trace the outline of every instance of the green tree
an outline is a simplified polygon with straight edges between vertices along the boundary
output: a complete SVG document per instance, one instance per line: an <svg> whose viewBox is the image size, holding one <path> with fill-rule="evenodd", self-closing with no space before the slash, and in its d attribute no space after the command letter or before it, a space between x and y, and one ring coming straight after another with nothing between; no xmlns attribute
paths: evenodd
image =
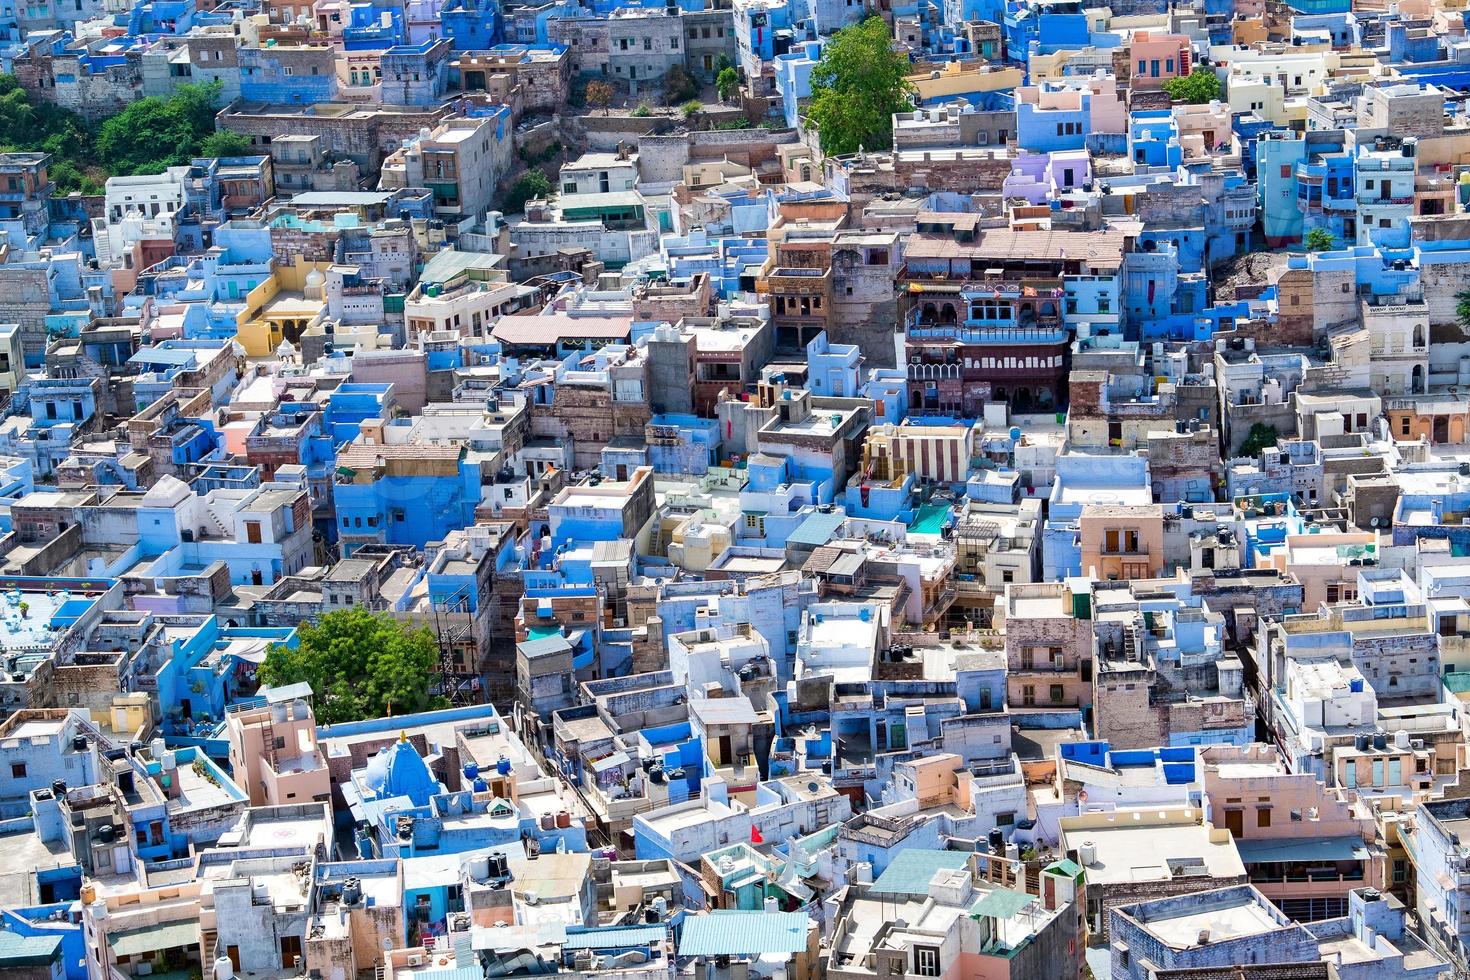
<svg viewBox="0 0 1470 980"><path fill-rule="evenodd" d="M1467 289L1457 294L1456 316L1461 327L1470 331L1470 288Z"/></svg>
<svg viewBox="0 0 1470 980"><path fill-rule="evenodd" d="M59 192L66 193L76 190L91 192L100 191L100 173L95 172L96 162L89 132L79 117L68 111L52 105L36 107L13 75L0 74L0 151L43 152L52 157L48 174Z"/></svg>
<svg viewBox="0 0 1470 980"><path fill-rule="evenodd" d="M733 67L733 63L727 54L722 53L717 58L715 64L715 71L717 75L724 72L725 70Z"/></svg>
<svg viewBox="0 0 1470 980"><path fill-rule="evenodd" d="M1240 455L1249 458L1254 458L1264 449L1277 445L1279 436L1278 431L1274 426L1262 423L1254 423L1240 449Z"/></svg>
<svg viewBox="0 0 1470 980"><path fill-rule="evenodd" d="M548 178L538 170L530 170L520 175L507 192L503 202L503 210L508 213L518 213L524 210L526 203L531 200L546 197L552 192L552 185Z"/></svg>
<svg viewBox="0 0 1470 980"><path fill-rule="evenodd" d="M911 67L907 57L895 51L887 25L879 16L872 16L861 23L841 29L828 41L811 76L812 97L807 112L808 119L818 130L823 154L843 155L857 152L859 148L887 149L892 143L892 115L908 108L913 88L906 79Z"/></svg>
<svg viewBox="0 0 1470 980"><path fill-rule="evenodd" d="M170 98L147 97L132 103L120 113L106 120L98 131L96 142L97 156L111 173L125 175L158 172L167 167L185 165L196 155L202 141L214 131L214 118L223 85L217 80L206 84L188 84L179 86Z"/></svg>
<svg viewBox="0 0 1470 980"><path fill-rule="evenodd" d="M427 710L442 706L444 701L436 694L438 649L432 633L424 626L413 630L389 616L358 609L328 612L315 623L298 627L299 645L293 648L278 644L270 647L257 675L261 683L276 686L305 682L313 688L317 721L328 724Z"/></svg>
<svg viewBox="0 0 1470 980"><path fill-rule="evenodd" d="M219 130L202 139L197 156L216 158L252 155L254 151L249 138L231 131Z"/></svg>
<svg viewBox="0 0 1470 980"><path fill-rule="evenodd" d="M1220 80L1212 69L1204 67L1197 67L1188 75L1170 79L1164 82L1163 89L1173 100L1194 104L1203 104L1219 99L1222 91Z"/></svg>
<svg viewBox="0 0 1470 980"><path fill-rule="evenodd" d="M679 105L695 98L699 95L699 85L696 79L681 65L674 65L666 73L664 77L664 84L665 104L671 106Z"/></svg>
<svg viewBox="0 0 1470 980"><path fill-rule="evenodd" d="M686 120L691 120L701 112L703 111L703 105L698 99L691 99L683 104L680 108L681 113Z"/></svg>
<svg viewBox="0 0 1470 980"><path fill-rule="evenodd" d="M720 99L727 102L739 91L740 85L739 75L734 67L726 67L719 72L715 81L717 93Z"/></svg>
<svg viewBox="0 0 1470 980"><path fill-rule="evenodd" d="M1314 228L1309 231L1305 237L1304 242L1307 249L1312 252L1330 251L1336 244L1336 240L1332 234L1324 229Z"/></svg>

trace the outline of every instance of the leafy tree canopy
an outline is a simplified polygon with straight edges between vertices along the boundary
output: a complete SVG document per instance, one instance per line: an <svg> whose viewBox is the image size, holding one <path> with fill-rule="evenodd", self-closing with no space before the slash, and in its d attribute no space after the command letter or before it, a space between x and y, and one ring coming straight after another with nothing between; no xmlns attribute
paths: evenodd
<svg viewBox="0 0 1470 980"><path fill-rule="evenodd" d="M819 133L822 152L831 156L856 153L860 148L887 149L892 145L892 114L909 109L912 89L906 78L911 68L908 58L894 50L888 26L880 17L872 16L861 23L844 28L831 37L811 75L812 95L806 116Z"/></svg>
<svg viewBox="0 0 1470 980"><path fill-rule="evenodd" d="M161 172L165 167L183 165L198 156L237 156L251 153L249 140L234 133L214 131L214 119L223 86L220 82L181 85L170 98L148 97L130 104L126 109L93 129L71 112L49 104L35 105L13 75L0 74L0 151L45 152L52 157L49 174L59 192L100 193L106 176Z"/></svg>
<svg viewBox="0 0 1470 980"><path fill-rule="evenodd" d="M252 155L255 152L249 138L231 131L219 130L202 139L197 156L220 158Z"/></svg>
<svg viewBox="0 0 1470 980"><path fill-rule="evenodd" d="M125 174L156 172L167 167L185 165L195 156L203 140L214 132L214 118L222 88L220 81L204 84L181 85L170 98L147 97L132 103L120 113L103 122L98 132L96 146L99 159L112 173Z"/></svg>
<svg viewBox="0 0 1470 980"><path fill-rule="evenodd" d="M1240 455L1254 459L1264 449L1277 445L1279 436L1278 430L1273 426L1262 423L1254 423L1240 449Z"/></svg>
<svg viewBox="0 0 1470 980"><path fill-rule="evenodd" d="M443 706L443 700L436 695L438 652L432 633L426 628L410 629L393 618L359 609L328 612L317 623L299 626L299 645L294 649L279 644L271 647L257 674L261 682L276 687L305 681L313 688L317 721L328 724L428 710Z"/></svg>
<svg viewBox="0 0 1470 980"><path fill-rule="evenodd" d="M1457 294L1456 316L1459 323L1465 330L1470 330L1470 288L1467 289Z"/></svg>
<svg viewBox="0 0 1470 980"><path fill-rule="evenodd" d="M1189 75L1170 79L1164 82L1163 89L1172 99L1192 104L1203 104L1219 99L1222 91L1221 81L1212 69L1204 67L1195 67Z"/></svg>
<svg viewBox="0 0 1470 980"><path fill-rule="evenodd" d="M729 101L732 95L738 92L740 86L739 75L736 69L732 67L725 67L719 73L716 79L716 88L719 98L723 101Z"/></svg>
<svg viewBox="0 0 1470 980"><path fill-rule="evenodd" d="M1336 239L1324 229L1314 228L1309 231L1305 238L1305 244L1307 249L1312 252L1318 252L1330 250L1335 246Z"/></svg>
<svg viewBox="0 0 1470 980"><path fill-rule="evenodd" d="M526 203L530 200L547 197L552 191L551 181L539 170L530 170L521 174L511 186L507 193L503 202L503 210L508 213L518 213L524 210Z"/></svg>

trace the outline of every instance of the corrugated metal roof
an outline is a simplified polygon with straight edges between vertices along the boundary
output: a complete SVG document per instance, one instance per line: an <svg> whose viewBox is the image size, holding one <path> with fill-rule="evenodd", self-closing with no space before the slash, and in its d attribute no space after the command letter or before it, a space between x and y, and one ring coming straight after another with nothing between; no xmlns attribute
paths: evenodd
<svg viewBox="0 0 1470 980"><path fill-rule="evenodd" d="M536 659L540 657L569 652L573 648L566 638L558 634L535 639L527 639L516 644L519 653L529 660Z"/></svg>
<svg viewBox="0 0 1470 980"><path fill-rule="evenodd" d="M795 531L788 536L786 543L814 547L828 543L847 516L843 511L835 511L831 513L813 513L797 527Z"/></svg>
<svg viewBox="0 0 1470 980"><path fill-rule="evenodd" d="M107 934L107 941L116 956L131 955L195 945L199 944L199 929L197 921L168 923Z"/></svg>
<svg viewBox="0 0 1470 980"><path fill-rule="evenodd" d="M747 696L720 698L698 698L688 702L688 708L704 725L753 725L759 723L759 716Z"/></svg>
<svg viewBox="0 0 1470 980"><path fill-rule="evenodd" d="M450 967L422 972L415 975L415 980L484 980L484 970L477 966L467 966L465 967Z"/></svg>
<svg viewBox="0 0 1470 980"><path fill-rule="evenodd" d="M777 912L721 910L685 918L677 952L682 956L795 954L806 950L809 918L804 912Z"/></svg>
<svg viewBox="0 0 1470 980"><path fill-rule="evenodd" d="M1248 863L1348 860L1364 860L1368 858L1369 852L1361 839L1355 836L1339 836L1322 838L1244 839L1235 841L1241 862Z"/></svg>
<svg viewBox="0 0 1470 980"><path fill-rule="evenodd" d="M644 946L663 941L667 938L667 927L662 924L652 924L620 927L585 929L568 929L563 949L600 949Z"/></svg>
<svg viewBox="0 0 1470 980"><path fill-rule="evenodd" d="M927 849L907 849L898 852L889 866L874 883L868 893L876 895L923 895L928 893L929 884L936 873L942 870L955 870L965 867L968 857L965 852Z"/></svg>

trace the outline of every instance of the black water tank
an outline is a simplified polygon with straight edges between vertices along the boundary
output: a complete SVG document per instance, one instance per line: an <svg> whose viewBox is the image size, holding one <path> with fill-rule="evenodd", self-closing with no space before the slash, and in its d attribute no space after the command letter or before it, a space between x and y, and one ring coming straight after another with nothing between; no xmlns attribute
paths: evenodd
<svg viewBox="0 0 1470 980"><path fill-rule="evenodd" d="M1002 832L999 828L994 828L989 832L987 840L991 854L1000 855L1004 854L1005 846L1004 836Z"/></svg>

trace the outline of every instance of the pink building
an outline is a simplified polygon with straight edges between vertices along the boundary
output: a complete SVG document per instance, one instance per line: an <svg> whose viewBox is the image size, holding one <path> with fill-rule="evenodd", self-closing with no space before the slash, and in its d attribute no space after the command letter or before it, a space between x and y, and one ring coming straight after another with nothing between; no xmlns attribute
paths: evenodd
<svg viewBox="0 0 1470 980"><path fill-rule="evenodd" d="M1133 35L1130 45L1132 75L1129 86L1136 90L1158 90L1170 79L1187 75L1192 71L1192 49L1188 38L1183 35L1154 33L1147 31L1141 31Z"/></svg>
<svg viewBox="0 0 1470 980"><path fill-rule="evenodd" d="M226 718L226 732L233 775L239 786L248 793L252 807L328 801L332 792L329 774L317 744L314 714L306 700L311 694L310 688L303 684L275 689L263 689L265 703L232 708Z"/></svg>
<svg viewBox="0 0 1470 980"><path fill-rule="evenodd" d="M1081 111L1085 100L1090 114L1088 132L1099 134L1123 134L1127 132L1127 108L1113 76L1100 71L1091 76L1049 79L1016 90L1017 103L1029 103L1044 112L1070 113Z"/></svg>
<svg viewBox="0 0 1470 980"><path fill-rule="evenodd" d="M1385 852L1376 842L1375 822L1366 804L1339 788L1326 788L1312 772L1288 773L1275 747L1257 743L1249 746L1216 745L1200 748L1209 821L1230 831L1251 883L1285 913L1304 922L1347 915L1349 892L1358 887L1384 888Z"/></svg>

